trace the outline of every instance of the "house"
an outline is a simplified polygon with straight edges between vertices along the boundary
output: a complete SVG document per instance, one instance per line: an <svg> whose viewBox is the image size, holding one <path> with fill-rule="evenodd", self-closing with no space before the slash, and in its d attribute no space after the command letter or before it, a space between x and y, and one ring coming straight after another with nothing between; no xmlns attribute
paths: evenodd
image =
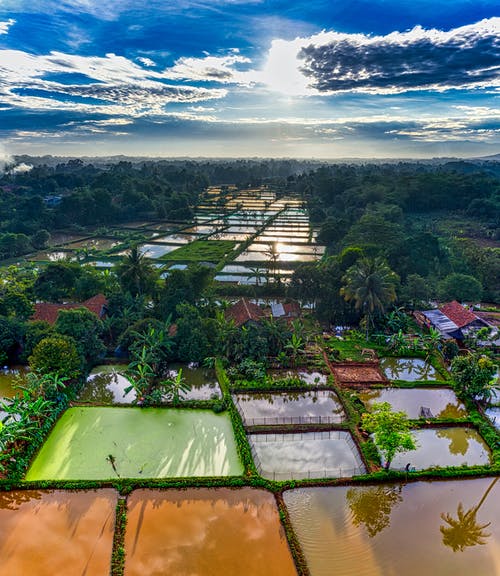
<svg viewBox="0 0 500 576"><path fill-rule="evenodd" d="M300 306L297 302L293 301L282 303L278 301L271 303L271 312L273 317L279 319L291 320L295 319L299 317L301 312L300 310Z"/></svg>
<svg viewBox="0 0 500 576"><path fill-rule="evenodd" d="M492 326L473 312L456 301L445 304L438 309L429 310L415 313L415 317L420 323L438 330L443 338L448 339L453 338L459 340L463 340L467 335L472 334L480 329L485 327L492 328Z"/></svg>
<svg viewBox="0 0 500 576"><path fill-rule="evenodd" d="M245 298L243 298L236 303L228 308L225 312L225 317L227 321L232 320L237 328L245 325L250 322L257 323L269 316L269 312L257 305L252 303Z"/></svg>
<svg viewBox="0 0 500 576"><path fill-rule="evenodd" d="M55 324L60 310L67 310L85 307L101 319L107 314L107 299L103 294L99 294L81 303L53 303L41 302L35 304L35 311L31 319L34 321L38 320L45 321L52 325Z"/></svg>

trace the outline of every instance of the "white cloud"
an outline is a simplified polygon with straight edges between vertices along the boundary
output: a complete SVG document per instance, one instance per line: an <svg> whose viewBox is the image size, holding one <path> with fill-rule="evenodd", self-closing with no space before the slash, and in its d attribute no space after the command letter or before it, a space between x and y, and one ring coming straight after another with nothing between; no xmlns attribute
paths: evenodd
<svg viewBox="0 0 500 576"><path fill-rule="evenodd" d="M145 66L148 67L154 67L157 65L156 64L152 59L145 57L138 57L137 60L139 62Z"/></svg>
<svg viewBox="0 0 500 576"><path fill-rule="evenodd" d="M69 110L131 116L135 117L150 114L161 115L166 113L165 106L173 102L200 102L224 97L227 90L165 84L163 75L150 69L146 69L123 57L108 53L105 57L87 57L55 52L45 55L36 55L14 50L0 50L0 97L2 102L10 106L40 111L47 110ZM88 77L88 84L65 83L46 80L48 75L61 73L82 75ZM67 96L74 97L75 101L68 100Z"/></svg>
<svg viewBox="0 0 500 576"><path fill-rule="evenodd" d="M243 64L249 64L251 60L238 54L236 50L232 50L230 55L222 56L213 56L207 55L203 58L181 58L176 61L173 67L166 69L163 74L165 78L179 80L204 81L213 81L221 83L247 84L251 82L251 73L237 70L237 66Z"/></svg>
<svg viewBox="0 0 500 576"><path fill-rule="evenodd" d="M7 34L9 30L9 28L15 24L16 20L12 19L12 18L6 21L0 21L0 35Z"/></svg>

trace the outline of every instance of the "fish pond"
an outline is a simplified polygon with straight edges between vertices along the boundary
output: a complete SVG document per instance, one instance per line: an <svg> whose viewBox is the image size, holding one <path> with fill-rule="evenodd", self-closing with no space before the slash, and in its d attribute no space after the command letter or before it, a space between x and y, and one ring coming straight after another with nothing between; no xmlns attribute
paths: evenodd
<svg viewBox="0 0 500 576"><path fill-rule="evenodd" d="M128 499L128 518L125 539L125 576L139 576L157 574L170 574L178 576L217 576L221 574L253 576L294 576L296 572L280 520L275 500L271 493L249 488L235 490L219 488L213 489L168 490L161 491L139 490L132 492Z"/></svg>
<svg viewBox="0 0 500 576"><path fill-rule="evenodd" d="M385 357L380 359L380 368L389 380L416 381L423 381L442 380L441 376L431 364L420 358L405 358Z"/></svg>
<svg viewBox="0 0 500 576"><path fill-rule="evenodd" d="M444 576L498 576L500 572L500 483L496 477L470 480L419 482L400 485L352 486L305 488L284 492L284 499L312 576L387 576L391 575L420 576L424 574Z"/></svg>
<svg viewBox="0 0 500 576"><path fill-rule="evenodd" d="M309 391L303 392L266 393L262 394L238 394L233 397L243 419L244 424L249 425L320 423L339 423L344 419L345 415L337 395L330 391Z"/></svg>
<svg viewBox="0 0 500 576"><path fill-rule="evenodd" d="M500 407L490 407L492 408L488 408L485 412L487 416L496 428L500 430Z"/></svg>
<svg viewBox="0 0 500 576"><path fill-rule="evenodd" d="M215 370L177 363L170 364L170 377L174 379L182 368L182 376L190 387L189 391L181 394L183 398L193 400L208 400L221 397L221 391L216 377Z"/></svg>
<svg viewBox="0 0 500 576"><path fill-rule="evenodd" d="M415 451L397 454L390 466L397 469L402 469L410 462L411 467L419 470L437 467L487 465L491 460L491 453L486 443L475 429L465 427L454 426L446 427L421 429L412 431L418 446Z"/></svg>
<svg viewBox="0 0 500 576"><path fill-rule="evenodd" d="M392 410L405 412L410 419L416 419L429 413L424 408L429 410L433 418L457 418L466 417L467 413L464 406L457 398L453 390L446 388L384 388L367 390L359 392L359 397L366 405L370 406L374 403L388 402L391 406Z"/></svg>
<svg viewBox="0 0 500 576"><path fill-rule="evenodd" d="M73 576L109 574L111 559L117 496L115 491L110 489L102 489L98 491L24 491L0 492L0 576L51 576L58 575Z"/></svg>
<svg viewBox="0 0 500 576"><path fill-rule="evenodd" d="M248 436L257 469L263 477L274 480L334 477L348 477L361 474L366 472L357 448L349 432L343 431L327 431L325 432L291 433L283 434L252 434Z"/></svg>
<svg viewBox="0 0 500 576"><path fill-rule="evenodd" d="M79 401L84 402L103 404L123 404L132 403L136 397L135 391L131 390L128 394L125 394L125 389L130 386L130 382L124 374L127 367L126 365L101 365L95 367L92 370L80 395Z"/></svg>
<svg viewBox="0 0 500 576"><path fill-rule="evenodd" d="M139 478L240 475L244 471L239 460L230 419L227 414L215 414L211 411L159 408L97 407L69 408L58 421L27 473L26 480L71 479L106 479L120 477Z"/></svg>

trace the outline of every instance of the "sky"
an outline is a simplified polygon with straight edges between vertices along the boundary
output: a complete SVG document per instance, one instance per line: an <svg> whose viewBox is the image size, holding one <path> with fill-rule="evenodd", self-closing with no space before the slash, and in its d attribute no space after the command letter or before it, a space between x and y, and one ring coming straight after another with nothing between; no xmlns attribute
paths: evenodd
<svg viewBox="0 0 500 576"><path fill-rule="evenodd" d="M0 157L12 154L106 156L118 154L161 157L192 157L409 158L482 156L500 153L500 4L495 0L96 0L0 0Z"/></svg>

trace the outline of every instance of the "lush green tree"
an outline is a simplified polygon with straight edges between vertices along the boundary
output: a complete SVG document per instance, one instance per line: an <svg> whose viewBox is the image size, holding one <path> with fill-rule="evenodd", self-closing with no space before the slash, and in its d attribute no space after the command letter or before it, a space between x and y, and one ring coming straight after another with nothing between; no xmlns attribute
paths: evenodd
<svg viewBox="0 0 500 576"><path fill-rule="evenodd" d="M177 317L179 304L187 303L191 305L196 305L209 289L212 281L212 273L211 269L205 266L195 265L190 266L184 270L172 270L169 275L165 280L164 284L157 297L155 304L155 315L162 319L170 316L175 320Z"/></svg>
<svg viewBox="0 0 500 576"><path fill-rule="evenodd" d="M80 266L75 263L58 261L49 263L39 274L34 284L35 297L39 300L51 302L59 302L64 300L73 298L74 294L75 284L80 274Z"/></svg>
<svg viewBox="0 0 500 576"><path fill-rule="evenodd" d="M476 399L485 402L489 400L497 387L492 380L495 373L495 364L487 357L476 353L472 354L470 353L464 356L456 356L451 363L451 372L458 390L462 394L471 399Z"/></svg>
<svg viewBox="0 0 500 576"><path fill-rule="evenodd" d="M440 283L439 281L438 290L439 298L443 301L457 300L460 301L480 301L482 296L483 290L481 282L474 277L466 274L454 273L447 275Z"/></svg>
<svg viewBox="0 0 500 576"><path fill-rule="evenodd" d="M18 356L21 351L24 332L24 325L14 318L8 318L0 316L0 366L15 362Z"/></svg>
<svg viewBox="0 0 500 576"><path fill-rule="evenodd" d="M374 435L374 440L385 461L385 469L388 470L393 459L396 454L409 451L416 449L416 444L413 436L410 430L411 426L405 413L403 412L393 412L389 403L385 402L381 403L373 403L371 412L363 414L362 419L362 425L363 429Z"/></svg>
<svg viewBox="0 0 500 576"><path fill-rule="evenodd" d="M432 286L430 285L429 280L417 274L409 274L406 279L406 281L402 287L399 300L403 303L411 305L413 307L418 307L428 302L431 297Z"/></svg>
<svg viewBox="0 0 500 576"><path fill-rule="evenodd" d="M29 363L33 372L40 375L53 374L61 378L75 379L81 376L82 372L82 359L78 352L75 342L72 338L61 336L46 337L38 343L34 348L33 353L29 358Z"/></svg>
<svg viewBox="0 0 500 576"><path fill-rule="evenodd" d="M353 301L356 309L364 313L366 320L366 335L368 339L369 326L373 324L373 318L376 313L383 314L391 302L396 301L396 287L399 279L383 259L379 258L372 259L362 258L358 262L348 269L343 279L344 285L340 291L346 301Z"/></svg>
<svg viewBox="0 0 500 576"><path fill-rule="evenodd" d="M34 347L43 339L55 335L55 330L47 321L33 321L27 323L24 338L24 343L22 357L23 361L27 361L28 358L33 352Z"/></svg>
<svg viewBox="0 0 500 576"><path fill-rule="evenodd" d="M205 329L204 322L197 308L187 303L177 305L177 332L175 338L177 345L177 355L180 361L195 362L202 362L209 355L211 350L208 336L209 332ZM211 336L215 342L217 339L216 335L212 333Z"/></svg>
<svg viewBox="0 0 500 576"><path fill-rule="evenodd" d="M106 349L101 338L104 329L102 321L94 314L85 307L67 310L60 310L55 325L55 331L64 336L73 338L76 344L79 354L85 359L87 363L92 363L105 354Z"/></svg>

